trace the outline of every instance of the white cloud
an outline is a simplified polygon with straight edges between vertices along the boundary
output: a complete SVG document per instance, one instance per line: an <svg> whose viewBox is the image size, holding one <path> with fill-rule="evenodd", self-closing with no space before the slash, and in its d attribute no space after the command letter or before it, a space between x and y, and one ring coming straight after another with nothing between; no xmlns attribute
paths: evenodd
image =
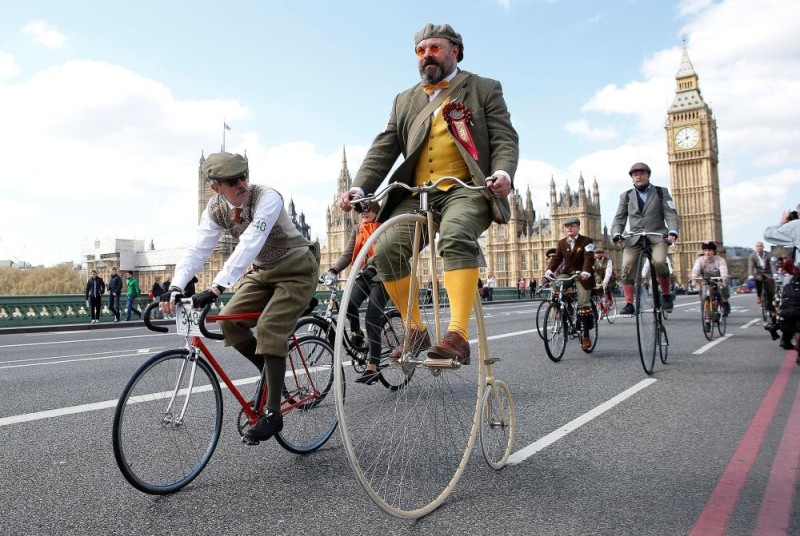
<svg viewBox="0 0 800 536"><path fill-rule="evenodd" d="M24 34L29 36L33 42L41 45L47 48L53 49L61 47L66 40L66 36L45 21L37 20L26 25L22 30Z"/></svg>
<svg viewBox="0 0 800 536"><path fill-rule="evenodd" d="M510 10L510 6L511 0L495 0L496 3L501 7L506 10Z"/></svg>
<svg viewBox="0 0 800 536"><path fill-rule="evenodd" d="M11 54L0 51L0 80L14 77L18 75L20 70L15 57Z"/></svg>
<svg viewBox="0 0 800 536"><path fill-rule="evenodd" d="M575 134L584 139L592 141L599 140L606 140L616 138L618 133L611 127L601 128L594 128L589 125L588 121L584 119L567 122L564 127L566 131Z"/></svg>

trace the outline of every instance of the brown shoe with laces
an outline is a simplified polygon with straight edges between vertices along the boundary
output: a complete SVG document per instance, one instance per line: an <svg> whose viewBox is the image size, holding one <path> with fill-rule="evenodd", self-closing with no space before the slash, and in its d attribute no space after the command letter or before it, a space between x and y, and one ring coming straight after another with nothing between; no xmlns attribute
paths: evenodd
<svg viewBox="0 0 800 536"><path fill-rule="evenodd" d="M444 336L440 343L431 347L428 352L428 357L423 364L432 367L450 367L453 360L463 365L470 365L470 348L469 344L458 332L452 331L448 331Z"/></svg>
<svg viewBox="0 0 800 536"><path fill-rule="evenodd" d="M431 342L427 330L419 330L412 327L407 335L404 344L399 345L392 350L389 357L390 361L399 361L405 349L409 349L415 355L426 349L431 348Z"/></svg>
<svg viewBox="0 0 800 536"><path fill-rule="evenodd" d="M585 334L582 338L581 345L583 350L586 351L590 350L592 347L592 342L589 336Z"/></svg>

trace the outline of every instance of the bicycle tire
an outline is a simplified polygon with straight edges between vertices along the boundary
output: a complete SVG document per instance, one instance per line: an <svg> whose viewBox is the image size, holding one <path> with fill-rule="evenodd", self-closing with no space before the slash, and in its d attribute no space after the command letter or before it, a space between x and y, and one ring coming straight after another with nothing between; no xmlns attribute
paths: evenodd
<svg viewBox="0 0 800 536"><path fill-rule="evenodd" d="M542 300L538 306L535 319L537 332L540 338L543 340L545 339L542 328L544 323L544 319L542 316L542 311L546 312L547 308L549 304L549 300Z"/></svg>
<svg viewBox="0 0 800 536"><path fill-rule="evenodd" d="M308 335L319 337L324 339L329 343L332 348L335 347L336 327L336 322L316 315L309 315L298 320L294 333L296 337ZM367 363L366 352L359 352L354 349L346 334L343 343L348 355L351 359L350 364L357 373L363 373L366 368Z"/></svg>
<svg viewBox="0 0 800 536"><path fill-rule="evenodd" d="M635 311L639 352L641 364L646 374L652 375L657 350L656 346L657 334L656 330L659 323L659 310L655 301L655 293L658 292L655 270L649 253L644 250L640 253L637 265L635 291ZM642 273L645 263L649 264L650 291L645 288Z"/></svg>
<svg viewBox="0 0 800 536"><path fill-rule="evenodd" d="M345 404L343 386L355 379L340 365L344 357L343 348L335 347L335 372L338 376L334 384L341 436L348 460L359 483L373 502L383 511L398 518L415 519L433 511L448 497L463 473L478 434L481 397L485 380L485 362L487 349L479 343L473 365L449 369L434 368L423 365L424 353L410 359L403 357L402 366L414 367L414 380L401 389L393 390L358 384L348 390ZM373 245L379 253L389 231L419 238L426 223L425 216L418 214L404 214L393 217L379 227L369 238L354 261L354 265L360 265ZM442 312L443 304L438 307L420 307L420 317L434 343L436 332L443 332L445 316ZM412 274L420 288L428 279L440 274L430 274L422 280L423 264L404 257L400 264L418 270ZM476 292L473 312L479 340L485 340L485 330L480 313L480 302ZM345 286L342 302L348 302L356 278L352 273ZM336 337L343 333L344 312L340 312ZM401 309L409 304L395 304Z"/></svg>
<svg viewBox="0 0 800 536"><path fill-rule="evenodd" d="M763 321L768 322L769 312L767 308L766 289L766 281L762 285L761 311Z"/></svg>
<svg viewBox="0 0 800 536"><path fill-rule="evenodd" d="M547 356L554 362L559 362L563 357L566 345L566 341L568 336L568 322L565 309L561 302L553 301L548 306L545 316L544 325L545 338L544 341Z"/></svg>
<svg viewBox="0 0 800 536"><path fill-rule="evenodd" d="M727 326L727 318L721 311L722 308L720 302L717 305L717 311L719 314L717 322L717 328L718 332L721 337L725 335Z"/></svg>
<svg viewBox="0 0 800 536"><path fill-rule="evenodd" d="M284 399L281 407L284 424L283 429L275 435L276 440L285 449L296 454L307 454L315 451L327 442L337 427L336 406L332 396L328 396L334 381L333 365L334 361L332 348L325 339L313 336L303 336L290 344L287 360L287 373L284 383Z"/></svg>
<svg viewBox="0 0 800 536"><path fill-rule="evenodd" d="M592 300L591 305L593 316L593 326L590 332L590 337L592 344L589 349L582 349L586 354L592 353L596 346L599 336L599 326L600 322L599 313L595 302Z"/></svg>
<svg viewBox="0 0 800 536"><path fill-rule="evenodd" d="M112 430L113 451L118 467L127 481L138 490L146 493L162 495L177 491L195 479L206 466L218 443L222 424L223 404L220 385L211 366L199 356L192 360L188 349L173 349L155 355L141 366L130 379L119 398L114 415Z"/></svg>
<svg viewBox="0 0 800 536"><path fill-rule="evenodd" d="M667 364L668 359L669 342L666 329L666 327L662 325L658 327L660 327L660 332L658 340L659 346L659 354L662 364Z"/></svg>
<svg viewBox="0 0 800 536"><path fill-rule="evenodd" d="M616 298L612 293L610 296L610 300L608 300L608 307L605 314L605 318L609 324L613 324L615 322L617 315L617 305Z"/></svg>
<svg viewBox="0 0 800 536"><path fill-rule="evenodd" d="M415 367L399 366L391 366L389 362L389 356L392 350L403 343L404 339L404 328L401 313L396 309L392 309L383 314L381 329L381 361L379 368L381 372L379 380L384 387L391 390L396 390L401 389L406 386L413 376Z"/></svg>
<svg viewBox="0 0 800 536"><path fill-rule="evenodd" d="M710 296L705 295L701 304L701 323L704 335L708 341L712 341L714 337L714 314L713 307Z"/></svg>
<svg viewBox="0 0 800 536"><path fill-rule="evenodd" d="M479 437L484 458L491 468L498 470L505 466L513 448L515 429L515 412L513 400L509 389L505 383L496 379L492 384L486 386L481 403Z"/></svg>

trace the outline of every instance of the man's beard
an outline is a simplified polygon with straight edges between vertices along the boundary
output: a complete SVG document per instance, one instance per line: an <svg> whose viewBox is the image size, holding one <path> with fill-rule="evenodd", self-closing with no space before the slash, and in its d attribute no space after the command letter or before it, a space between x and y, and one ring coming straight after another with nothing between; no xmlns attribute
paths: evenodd
<svg viewBox="0 0 800 536"><path fill-rule="evenodd" d="M435 84L444 79L445 75L443 66L433 58L430 58L425 61L424 65L420 69L420 73L422 81L431 84Z"/></svg>

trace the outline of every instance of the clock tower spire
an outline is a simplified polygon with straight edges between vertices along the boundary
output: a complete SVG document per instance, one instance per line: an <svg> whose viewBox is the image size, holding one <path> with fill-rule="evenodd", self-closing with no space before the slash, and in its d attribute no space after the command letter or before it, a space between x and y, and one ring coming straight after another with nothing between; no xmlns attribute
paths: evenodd
<svg viewBox="0 0 800 536"><path fill-rule="evenodd" d="M680 65L676 77L676 90L674 100L667 113L666 129L670 172L671 190L681 221L681 234L679 240L671 249L675 279L686 285L689 281L691 269L704 241L714 241L722 248L722 234L716 122L711 109L704 101L698 83L699 78L689 58L688 52L684 43Z"/></svg>

